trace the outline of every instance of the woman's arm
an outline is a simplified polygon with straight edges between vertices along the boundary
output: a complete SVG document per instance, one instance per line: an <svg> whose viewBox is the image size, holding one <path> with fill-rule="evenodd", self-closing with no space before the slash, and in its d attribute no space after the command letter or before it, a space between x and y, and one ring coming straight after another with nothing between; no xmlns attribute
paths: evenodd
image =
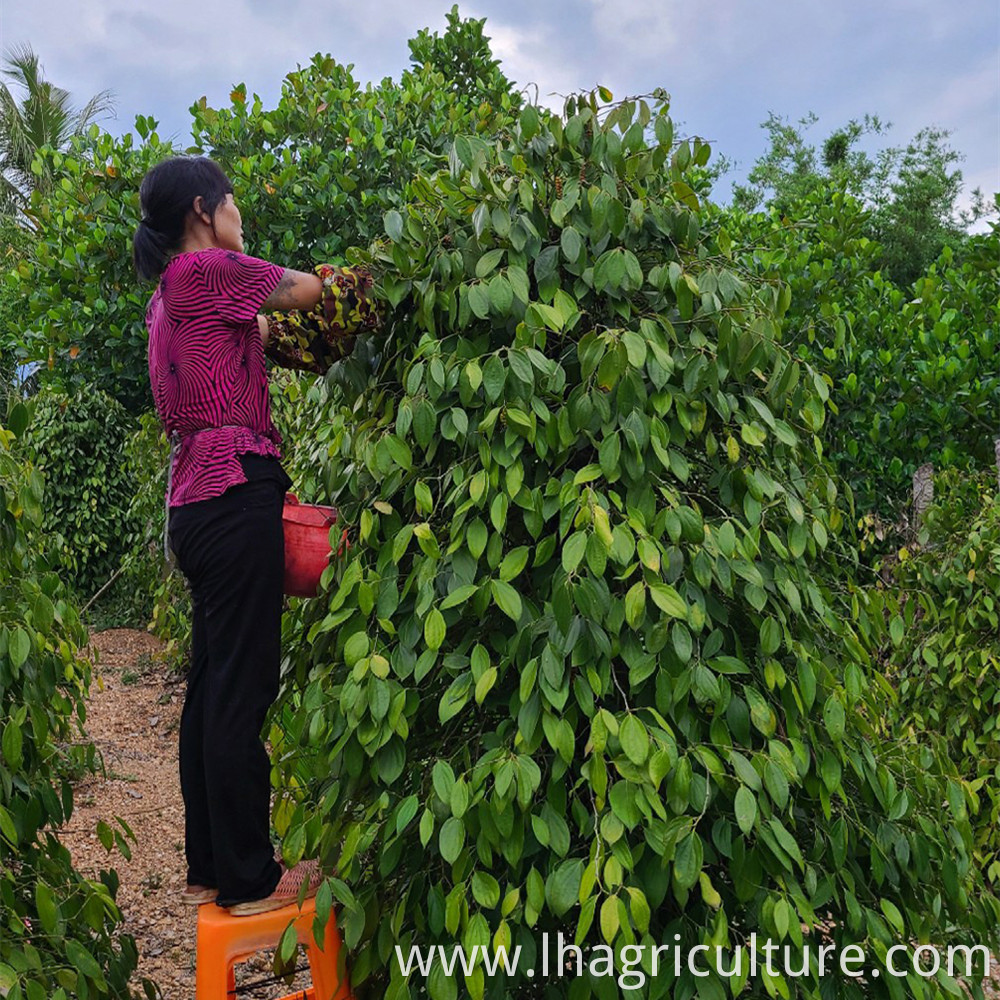
<svg viewBox="0 0 1000 1000"><path fill-rule="evenodd" d="M267 309L275 298L285 302L304 301L311 290L301 278L311 278L321 286L317 301L309 308L275 308L272 315L257 315L258 328L266 356L278 366L324 374L333 363L351 353L357 334L377 329L381 320L372 290L373 282L371 275L366 269L319 264L313 276L293 271L283 271L283 277L292 276L283 293L292 297L281 298L278 287L261 307Z"/></svg>
<svg viewBox="0 0 1000 1000"><path fill-rule="evenodd" d="M261 308L268 311L310 310L318 304L323 292L323 282L318 275L286 268L279 282L264 302Z"/></svg>

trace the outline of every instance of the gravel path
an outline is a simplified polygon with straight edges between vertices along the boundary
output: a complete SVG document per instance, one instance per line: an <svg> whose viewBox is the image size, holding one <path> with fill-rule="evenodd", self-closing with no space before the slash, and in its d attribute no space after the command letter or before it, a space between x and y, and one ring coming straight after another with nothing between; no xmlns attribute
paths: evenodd
<svg viewBox="0 0 1000 1000"><path fill-rule="evenodd" d="M97 878L100 869L115 868L121 881L117 899L124 917L124 929L135 937L140 957L133 992L141 997L140 978L146 976L158 984L165 1000L193 1000L197 909L179 901L186 874L183 852L183 808L178 775L178 730L185 686L154 658L162 644L144 631L113 629L91 635L91 651L96 663L87 718L87 733L102 754L107 777L91 776L76 785L75 808L69 826L59 833L84 877ZM237 995L248 1000L274 1000L309 986L308 969L287 986L283 983L252 987L251 982L270 977L273 952L263 953L237 967ZM116 851L109 855L96 835L100 819L116 829L116 815L126 819L138 842L130 843L131 861ZM306 965L303 954L298 964Z"/></svg>

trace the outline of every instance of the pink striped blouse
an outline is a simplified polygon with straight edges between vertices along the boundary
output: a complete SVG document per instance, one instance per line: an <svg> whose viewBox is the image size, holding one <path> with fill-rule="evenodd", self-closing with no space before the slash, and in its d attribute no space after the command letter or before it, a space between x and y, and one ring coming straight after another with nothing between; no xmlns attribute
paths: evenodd
<svg viewBox="0 0 1000 1000"><path fill-rule="evenodd" d="M269 294L275 289L285 269L269 262L220 248L212 248L177 255L168 262L147 309L149 371L155 407L169 439L175 432L180 437L171 474L170 503L171 508L221 495L230 487L247 481L237 456L244 452L280 458L281 437L272 423L263 350L256 317Z"/></svg>

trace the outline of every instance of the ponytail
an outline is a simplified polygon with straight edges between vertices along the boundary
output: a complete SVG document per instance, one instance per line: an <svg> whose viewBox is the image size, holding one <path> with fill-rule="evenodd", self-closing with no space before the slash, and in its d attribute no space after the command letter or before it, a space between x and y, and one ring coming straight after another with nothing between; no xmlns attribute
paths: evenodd
<svg viewBox="0 0 1000 1000"><path fill-rule="evenodd" d="M133 237L133 262L139 278L143 280L158 279L164 269L173 249L170 240L161 232L153 228L146 219L142 219Z"/></svg>
<svg viewBox="0 0 1000 1000"><path fill-rule="evenodd" d="M133 238L133 262L138 275L143 280L158 279L170 258L179 251L184 235L188 214L192 211L195 198L201 196L204 209L211 217L233 190L231 183L218 164L206 157L178 156L164 161L152 168L145 176L140 187L140 200L143 216Z"/></svg>

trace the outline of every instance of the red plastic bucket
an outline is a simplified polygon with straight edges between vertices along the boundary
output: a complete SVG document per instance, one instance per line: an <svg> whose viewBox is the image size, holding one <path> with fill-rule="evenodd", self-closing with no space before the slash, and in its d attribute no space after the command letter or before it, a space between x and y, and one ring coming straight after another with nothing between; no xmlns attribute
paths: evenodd
<svg viewBox="0 0 1000 1000"><path fill-rule="evenodd" d="M333 507L300 503L294 494L288 493L285 497L283 512L283 525L285 556L284 591L286 595L302 597L313 597L317 595L321 576L334 554L329 538L330 528L338 522L338 510Z"/></svg>

